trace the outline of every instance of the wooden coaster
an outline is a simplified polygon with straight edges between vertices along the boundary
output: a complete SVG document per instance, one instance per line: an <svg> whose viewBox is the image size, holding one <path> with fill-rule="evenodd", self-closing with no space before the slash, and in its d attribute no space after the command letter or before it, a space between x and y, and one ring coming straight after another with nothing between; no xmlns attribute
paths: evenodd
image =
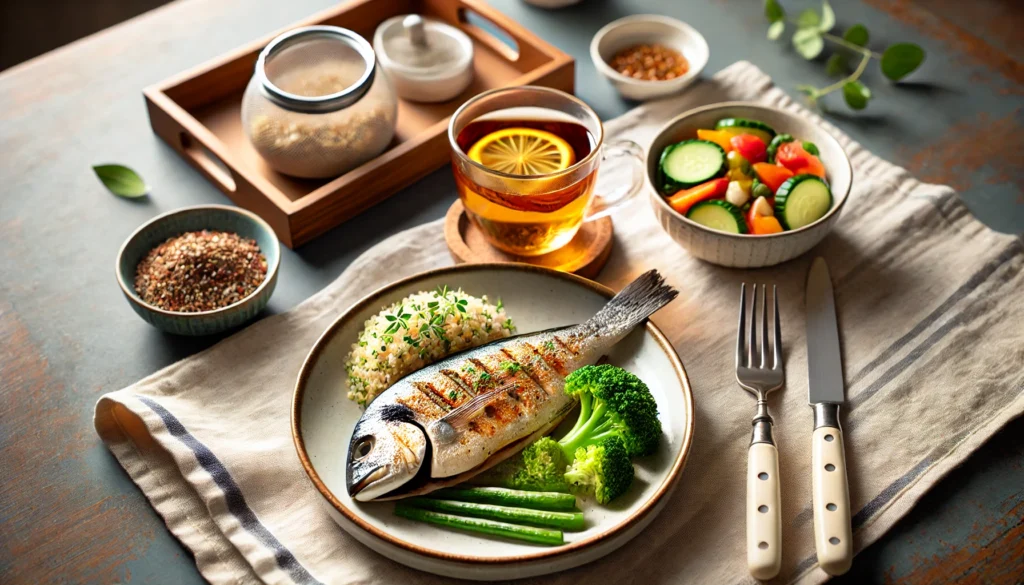
<svg viewBox="0 0 1024 585"><path fill-rule="evenodd" d="M572 273L591 279L596 277L610 256L613 240L613 226L610 216L584 223L572 241L564 247L544 255L528 257L512 255L490 246L478 228L470 221L460 200L456 201L447 212L444 227L445 239L451 254L456 263L519 262Z"/></svg>

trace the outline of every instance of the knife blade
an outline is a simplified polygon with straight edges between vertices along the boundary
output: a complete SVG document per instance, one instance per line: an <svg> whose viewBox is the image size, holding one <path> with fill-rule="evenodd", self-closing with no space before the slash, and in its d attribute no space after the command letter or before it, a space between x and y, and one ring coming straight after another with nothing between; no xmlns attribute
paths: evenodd
<svg viewBox="0 0 1024 585"><path fill-rule="evenodd" d="M828 268L824 259L819 257L814 260L809 272L806 289L806 319L809 379L809 400L810 404L825 403L842 404L845 400L843 374L833 288Z"/></svg>
<svg viewBox="0 0 1024 585"><path fill-rule="evenodd" d="M808 275L806 290L806 317L809 385L808 396L814 411L814 429L812 435L812 504L815 547L819 566L829 575L841 575L849 570L853 557L851 514L843 435L839 422L839 406L845 399L841 356L833 288L827 265L821 257L814 259Z"/></svg>

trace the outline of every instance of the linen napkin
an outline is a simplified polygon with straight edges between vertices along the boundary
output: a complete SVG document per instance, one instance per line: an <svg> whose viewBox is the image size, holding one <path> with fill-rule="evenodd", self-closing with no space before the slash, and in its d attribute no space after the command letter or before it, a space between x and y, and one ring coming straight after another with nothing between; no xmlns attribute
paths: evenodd
<svg viewBox="0 0 1024 585"><path fill-rule="evenodd" d="M559 574L531 579L528 583L631 582L750 583L745 563L745 464L754 402L735 385L732 361L739 282L753 281L779 285L788 386L771 397L781 461L784 554L779 583L820 583L829 577L815 565L809 471L812 414L807 402L803 291L808 264L815 254L827 258L835 283L844 349L848 404L843 411L856 551L875 541L915 504L925 491L1011 419L1024 412L1024 270L1022 239L992 232L970 216L951 188L920 183L904 170L879 159L785 95L755 66L740 61L679 97L642 106L606 124L609 135L648 144L664 121L692 107L724 100L751 100L785 109L821 124L839 139L853 161L855 185L835 231L810 254L780 266L753 271L719 268L692 258L662 231L646 203L634 205L615 216L615 251L598 280L617 289L648 268L657 267L683 294L654 318L678 350L694 387L696 416L693 448L678 488L659 517L635 539L605 559ZM362 546L333 523L300 466L290 436L288 412L297 373L311 345L333 320L365 293L407 275L451 263L438 221L396 235L366 252L327 288L287 313L262 320L213 347L99 400L94 418L97 431L176 536L193 552L200 572L212 583L440 583L453 581L408 569Z"/></svg>

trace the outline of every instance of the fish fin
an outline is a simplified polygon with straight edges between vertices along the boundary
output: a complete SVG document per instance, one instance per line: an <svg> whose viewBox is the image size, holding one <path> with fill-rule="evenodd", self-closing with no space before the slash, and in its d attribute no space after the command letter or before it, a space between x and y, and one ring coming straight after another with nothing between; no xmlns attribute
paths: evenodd
<svg viewBox="0 0 1024 585"><path fill-rule="evenodd" d="M458 430L464 427L479 414L479 412L497 400L507 396L508 391L514 389L516 384L506 384L496 387L491 391L478 394L446 414L437 422L442 423L447 423L454 429Z"/></svg>
<svg viewBox="0 0 1024 585"><path fill-rule="evenodd" d="M616 339L624 336L635 327L675 298L679 292L664 282L664 277L654 269L645 273L626 286L601 309L596 315L586 322L583 326L595 335L608 335Z"/></svg>

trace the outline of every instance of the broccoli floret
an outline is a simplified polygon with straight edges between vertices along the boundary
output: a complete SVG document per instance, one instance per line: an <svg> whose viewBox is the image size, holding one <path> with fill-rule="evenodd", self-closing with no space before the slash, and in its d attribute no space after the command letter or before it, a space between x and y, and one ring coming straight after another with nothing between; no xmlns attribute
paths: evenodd
<svg viewBox="0 0 1024 585"><path fill-rule="evenodd" d="M632 483L634 471L630 458L621 439L613 436L596 445L578 448L575 454L575 459L565 476L573 492L594 496L598 503L606 504L626 492Z"/></svg>
<svg viewBox="0 0 1024 585"><path fill-rule="evenodd" d="M473 482L515 489L538 491L554 491L565 492L569 491L564 475L568 464L560 444L549 437L542 437L527 447L517 455L503 462L491 470L479 476L479 480Z"/></svg>
<svg viewBox="0 0 1024 585"><path fill-rule="evenodd" d="M647 386L635 375L623 369L610 365L598 365L581 367L566 378L565 393L579 396L581 408L580 417L571 431L559 441L568 460L572 460L579 448L600 444L611 436L620 438L629 456L649 455L655 452L659 444L662 430L658 415L656 402Z"/></svg>

